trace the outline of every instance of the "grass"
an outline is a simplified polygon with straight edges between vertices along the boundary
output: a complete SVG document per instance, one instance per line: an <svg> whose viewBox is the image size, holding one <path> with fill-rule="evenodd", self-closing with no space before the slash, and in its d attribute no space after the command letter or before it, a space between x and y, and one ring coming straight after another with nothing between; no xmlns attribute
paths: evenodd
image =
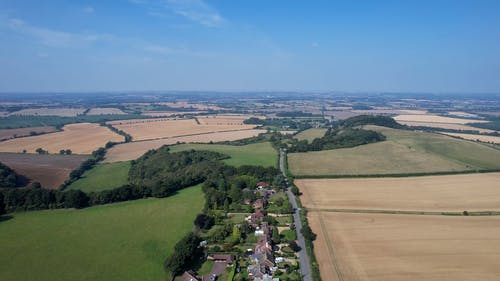
<svg viewBox="0 0 500 281"><path fill-rule="evenodd" d="M231 145L209 144L184 144L171 146L171 152L175 152L193 149L198 150L209 150L225 154L231 157L223 161L227 164L234 166L251 165L268 167L270 166L277 167L278 159L278 153L272 146L270 142L260 142L262 143L257 143L239 146Z"/></svg>
<svg viewBox="0 0 500 281"><path fill-rule="evenodd" d="M308 129L301 132L296 135L295 138L299 140L307 140L310 142L311 142L316 138L320 138L324 136L326 132L327 129L323 128L310 128L312 129Z"/></svg>
<svg viewBox="0 0 500 281"><path fill-rule="evenodd" d="M349 148L313 152L288 154L288 162L290 171L297 176L309 176L368 175L401 174L492 170L500 169L500 151L484 144L452 138L444 135L422 132L399 130L375 126L368 126L368 129L379 131L388 137L386 141Z"/></svg>
<svg viewBox="0 0 500 281"><path fill-rule="evenodd" d="M200 185L182 190L176 195L162 199L145 199L88 208L80 210L54 210L14 213L12 219L0 221L0 279L13 281L22 280L72 280L76 281L91 280L155 280L166 280L163 265L165 258L171 253L176 242L192 229L194 217L203 207L204 198Z"/></svg>
<svg viewBox="0 0 500 281"><path fill-rule="evenodd" d="M107 190L117 188L128 183L128 174L131 164L130 160L125 162L120 162L101 164L97 165L93 168L83 174L82 178L69 185L67 189L78 189L87 192Z"/></svg>

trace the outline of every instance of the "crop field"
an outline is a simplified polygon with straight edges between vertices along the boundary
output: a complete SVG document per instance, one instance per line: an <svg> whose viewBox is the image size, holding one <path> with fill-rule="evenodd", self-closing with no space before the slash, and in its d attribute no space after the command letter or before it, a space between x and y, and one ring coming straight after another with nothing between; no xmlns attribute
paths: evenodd
<svg viewBox="0 0 500 281"><path fill-rule="evenodd" d="M251 117L256 117L251 115L227 114L220 114L218 115L214 115L198 116L197 118L200 123L200 124L207 125L229 125L238 126L236 125L244 126L249 126L256 127L253 125L243 125L243 121Z"/></svg>
<svg viewBox="0 0 500 281"><path fill-rule="evenodd" d="M411 280L447 281L462 280L496 280L500 274L498 263L500 257L500 216L446 216L342 213L326 212L308 212L308 218L311 227L318 237L314 242L314 249L321 275L323 280L359 280L388 281Z"/></svg>
<svg viewBox="0 0 500 281"><path fill-rule="evenodd" d="M271 166L276 168L278 161L278 153L269 142L261 142L263 143L258 143L240 146L230 145L206 144L187 144L175 145L171 147L171 151L174 152L193 149L198 150L208 150L218 152L232 157L223 161L229 165L237 166L246 165L252 165L268 167Z"/></svg>
<svg viewBox="0 0 500 281"><path fill-rule="evenodd" d="M500 211L500 203L498 199L500 195L500 173L485 173L483 174L469 174L396 178L363 178L341 179L296 179L295 183L302 193L300 198L303 205L307 208L326 210L330 209L341 210L386 210L409 211L444 212L481 211Z"/></svg>
<svg viewBox="0 0 500 281"><path fill-rule="evenodd" d="M0 143L0 152L21 152L24 150L29 153L35 153L37 148L41 148L53 154L57 154L61 150L71 149L74 154L88 154L100 147L103 147L108 141L119 142L124 141L124 137L113 132L107 128L94 123L78 123L64 126L63 131L43 135L20 138L8 140Z"/></svg>
<svg viewBox="0 0 500 281"><path fill-rule="evenodd" d="M407 115L399 115L393 118L397 121L425 122L436 123L462 124L473 123L482 123L489 122L484 120L469 119L457 118L447 117L435 115L411 115L405 114Z"/></svg>
<svg viewBox="0 0 500 281"><path fill-rule="evenodd" d="M400 174L486 170L493 170L500 169L500 150L491 147L480 143L471 142L433 133L399 130L375 126L367 126L368 129L376 130L388 137L386 141L349 148L302 153L288 153L289 170L295 175L321 176L326 175L377 175Z"/></svg>
<svg viewBox="0 0 500 281"><path fill-rule="evenodd" d="M443 134L444 134L460 138L468 140L478 141L482 142L493 143L500 143L500 137L496 136L485 135L469 134L455 133L451 133L443 132Z"/></svg>
<svg viewBox="0 0 500 281"><path fill-rule="evenodd" d="M183 111L184 112L174 111L147 111L149 112L144 112L141 114L145 116L158 117L167 117L177 115L188 115L188 114L192 115L196 115L204 112L200 111L191 111L187 112Z"/></svg>
<svg viewBox="0 0 500 281"><path fill-rule="evenodd" d="M85 114L88 115L122 115L127 114L121 110L122 109L114 108L92 108Z"/></svg>
<svg viewBox="0 0 500 281"><path fill-rule="evenodd" d="M24 109L17 111L11 113L10 115L25 115L46 116L52 116L69 117L73 117L84 113L85 109L86 108L34 108L32 109Z"/></svg>
<svg viewBox="0 0 500 281"><path fill-rule="evenodd" d="M265 130L252 129L250 130L244 130L223 132L202 134L188 136L167 138L145 141L125 143L117 145L107 151L105 162L113 162L135 160L149 150L158 148L164 145L169 145L179 143L204 143L239 140L253 137L266 132Z"/></svg>
<svg viewBox="0 0 500 281"><path fill-rule="evenodd" d="M128 183L128 174L131 164L129 160L125 162L107 163L97 165L90 170L85 172L81 178L67 187L67 189L78 189L87 192L107 190L117 188Z"/></svg>
<svg viewBox="0 0 500 281"><path fill-rule="evenodd" d="M99 206L78 210L54 210L14 213L11 219L0 221L0 280L35 280L44 281L71 280L75 281L112 280L134 281L139 280L167 280L162 266L165 258L171 254L175 243L193 228L193 221L196 215L203 207L204 198L200 186L183 189L176 195L164 199L151 198Z"/></svg>
<svg viewBox="0 0 500 281"><path fill-rule="evenodd" d="M42 126L40 127L19 128L17 129L6 129L0 130L0 140L4 140L13 138L18 137L29 136L33 134L33 133L38 134L45 133L54 132L58 129L52 126Z"/></svg>
<svg viewBox="0 0 500 281"><path fill-rule="evenodd" d="M223 110L225 109L217 106L201 104L197 103L191 103L179 101L177 102L161 102L157 104L165 105L172 108L193 108L199 110Z"/></svg>
<svg viewBox="0 0 500 281"><path fill-rule="evenodd" d="M481 133L490 133L495 131L487 129L474 127L472 126L459 124L445 123L426 122L404 121L399 121L397 122L403 125L418 127L419 126L435 128L458 130L469 131L478 131Z"/></svg>
<svg viewBox="0 0 500 281"><path fill-rule="evenodd" d="M195 119L167 119L163 118L161 119L157 119L141 120L143 121L136 120L127 123L121 122L123 124L112 124L116 128L122 130L131 135L135 141L137 141L182 136L197 134L218 132L223 131L227 131L251 129L255 127L255 125L242 125L242 123L214 123L204 124L201 120L199 125Z"/></svg>
<svg viewBox="0 0 500 281"><path fill-rule="evenodd" d="M33 182L40 182L44 188L53 189L57 188L69 177L69 173L87 159L87 156L79 155L44 155L30 154L8 153L0 153L0 161L15 170L17 173L25 176Z"/></svg>
<svg viewBox="0 0 500 281"><path fill-rule="evenodd" d="M320 138L324 136L327 130L323 128L312 128L301 132L296 135L295 138L299 140L307 140L310 142L316 138Z"/></svg>

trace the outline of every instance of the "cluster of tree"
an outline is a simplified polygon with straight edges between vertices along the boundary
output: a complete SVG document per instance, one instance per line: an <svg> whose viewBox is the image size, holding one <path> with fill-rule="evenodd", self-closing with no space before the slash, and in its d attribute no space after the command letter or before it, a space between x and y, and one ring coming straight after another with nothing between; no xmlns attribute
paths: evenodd
<svg viewBox="0 0 500 281"><path fill-rule="evenodd" d="M3 188L12 188L22 186L26 183L26 178L22 177L24 176L19 175L13 170L11 168L0 162L0 187Z"/></svg>
<svg viewBox="0 0 500 281"><path fill-rule="evenodd" d="M295 141L288 149L289 152L297 152L316 151L332 149L353 147L366 144L382 141L386 139L385 136L378 132L371 130L348 128L340 131L329 129L324 137L314 139L310 144L307 140L299 141Z"/></svg>
<svg viewBox="0 0 500 281"><path fill-rule="evenodd" d="M66 155L64 154L69 155L73 154L72 153L72 150L70 149L65 149L67 150L61 149L59 152L60 155Z"/></svg>
<svg viewBox="0 0 500 281"><path fill-rule="evenodd" d="M132 137L131 135L122 130L118 129L111 125L104 122L103 121L100 125L108 128L112 131L120 135L124 136L125 141L126 143L131 142L133 138Z"/></svg>
<svg viewBox="0 0 500 281"><path fill-rule="evenodd" d="M267 206L266 209L268 212L275 213L284 214L288 214L293 212L293 208L290 202L280 197Z"/></svg>
<svg viewBox="0 0 500 281"><path fill-rule="evenodd" d="M280 112L276 114L276 116L281 117L311 117L316 116L311 113L308 113L300 111L289 111L285 112Z"/></svg>
<svg viewBox="0 0 500 281"><path fill-rule="evenodd" d="M60 186L60 189L63 190L72 183L81 178L85 171L89 170L100 161L104 160L105 155L107 150L106 149L106 148L101 147L96 150L92 152L90 158L81 163L79 167L71 172L68 179Z"/></svg>
<svg viewBox="0 0 500 281"><path fill-rule="evenodd" d="M84 208L89 206L89 197L84 192L77 190L64 191L56 190L51 190L34 187L35 188L11 189L4 189L0 190L0 194L2 194L4 206L7 211L28 210L52 209L61 208Z"/></svg>
<svg viewBox="0 0 500 281"><path fill-rule="evenodd" d="M340 120L333 125L340 128L351 128L356 126L369 125L374 125L387 127L392 128L404 128L406 127L398 123L392 118L387 116L375 115L358 115L360 116L355 116L344 120Z"/></svg>
<svg viewBox="0 0 500 281"><path fill-rule="evenodd" d="M496 131L500 131L500 117L493 117L489 116L488 119L489 122L481 123L477 123L469 124L472 126L479 128L488 129Z"/></svg>
<svg viewBox="0 0 500 281"><path fill-rule="evenodd" d="M41 154L48 154L48 151L43 149L44 148L37 148L35 151L36 153Z"/></svg>
<svg viewBox="0 0 500 281"><path fill-rule="evenodd" d="M5 209L4 198L3 194L0 191L0 216L4 214L5 213Z"/></svg>
<svg viewBox="0 0 500 281"><path fill-rule="evenodd" d="M200 247L201 238L191 231L188 235L187 235L176 244L174 248L174 252L167 258L164 264L165 270L172 272L173 276L177 275L188 269L191 264L200 257L202 253L202 249Z"/></svg>
<svg viewBox="0 0 500 281"><path fill-rule="evenodd" d="M244 124L257 125L262 125L264 124L264 120L259 118L253 117L251 117L243 121Z"/></svg>

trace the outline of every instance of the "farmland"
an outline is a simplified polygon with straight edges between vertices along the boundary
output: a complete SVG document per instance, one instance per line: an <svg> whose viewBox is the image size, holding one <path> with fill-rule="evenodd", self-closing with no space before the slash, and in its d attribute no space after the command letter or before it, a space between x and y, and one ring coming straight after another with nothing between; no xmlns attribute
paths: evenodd
<svg viewBox="0 0 500 281"><path fill-rule="evenodd" d="M41 127L20 128L16 129L6 129L0 130L0 140L3 140L18 137L29 136L35 134L47 133L56 131L57 130L55 127L51 126L43 126Z"/></svg>
<svg viewBox="0 0 500 281"><path fill-rule="evenodd" d="M451 133L443 132L443 134L444 134L460 138L468 140L478 141L482 142L495 143L500 143L500 137L496 136L483 135L469 134L455 133Z"/></svg>
<svg viewBox="0 0 500 281"><path fill-rule="evenodd" d="M312 129L308 129L299 133L294 137L298 139L299 140L307 140L310 142L316 138L320 138L324 136L326 131L326 129L320 128L310 128Z"/></svg>
<svg viewBox="0 0 500 281"><path fill-rule="evenodd" d="M278 155L276 151L269 142L264 142L262 143L258 143L240 146L230 145L206 144L184 144L172 146L170 151L174 152L193 149L198 150L208 150L218 152L230 156L230 158L223 161L227 164L235 166L248 165L262 166L266 167L273 166L273 167L277 166L278 160Z"/></svg>
<svg viewBox="0 0 500 281"><path fill-rule="evenodd" d="M117 145L111 148L106 155L106 159L105 162L113 162L133 160L139 157L149 150L158 148L164 145L167 145L185 142L187 143L192 142L204 143L226 141L230 141L243 139L253 137L266 132L264 130L251 129L253 130L245 130L224 132L201 134L189 136L166 138L154 140L126 143Z"/></svg>
<svg viewBox="0 0 500 281"><path fill-rule="evenodd" d="M435 115L414 115L402 114L404 115L399 115L393 118L397 121L423 122L438 123L460 124L477 123L482 123L487 122L489 121L482 120L468 119L448 117L441 116Z"/></svg>
<svg viewBox="0 0 500 281"><path fill-rule="evenodd" d="M0 161L15 170L17 173L25 176L33 182L40 182L44 188L54 189L59 187L68 177L70 172L88 158L82 155L46 155L28 154L6 153L0 153Z"/></svg>
<svg viewBox="0 0 500 281"><path fill-rule="evenodd" d="M213 120L219 120L215 118L207 119L211 122L206 122L200 120L200 124L197 123L195 119L181 119L179 120L162 118L160 119L136 120L128 122L126 121L114 122L110 123L117 129L122 130L131 135L135 141L182 136L197 134L218 132L223 131L227 131L251 129L255 127L254 125L244 125L240 122L231 123L226 119L215 121Z"/></svg>
<svg viewBox="0 0 500 281"><path fill-rule="evenodd" d="M424 127L428 127L442 129L460 130L467 131L477 131L481 133L490 133L495 131L487 129L474 127L473 126L467 125L448 123L423 122L407 121L398 121L398 123L409 126L420 127L420 126Z"/></svg>
<svg viewBox="0 0 500 281"><path fill-rule="evenodd" d="M379 131L387 137L386 141L349 148L302 153L292 153L287 156L290 170L293 174L301 176L307 175L311 176L334 175L380 175L449 172L500 169L500 150L478 143L453 138L438 134L386 128L375 126L365 126L369 129Z"/></svg>
<svg viewBox="0 0 500 281"><path fill-rule="evenodd" d="M73 183L66 188L68 189L78 189L86 192L99 191L117 188L128 183L128 172L130 168L130 161L122 162L100 164L94 167L90 170L85 172L81 178Z"/></svg>
<svg viewBox="0 0 500 281"><path fill-rule="evenodd" d="M17 111L11 113L10 115L25 115L46 116L52 116L69 117L73 117L84 113L85 112L85 108L34 108L32 109L24 109Z"/></svg>
<svg viewBox="0 0 500 281"><path fill-rule="evenodd" d="M115 114L119 115L123 115L125 114L121 109L115 108L92 108L85 114L90 115L115 115Z"/></svg>
<svg viewBox="0 0 500 281"><path fill-rule="evenodd" d="M193 228L194 217L203 207L203 195L200 186L183 189L176 195L162 199L144 199L94 207L81 210L36 211L12 214L13 218L0 223L0 248L0 280L21 280L125 280L164 280L163 262L167 256L171 254L175 243Z"/></svg>
<svg viewBox="0 0 500 281"><path fill-rule="evenodd" d="M309 212L308 216L311 227L319 235L315 241L315 254L319 263L320 272L323 280L378 280L382 281L401 280L494 280L500 275L498 264L500 257L500 217L496 216L471 217L459 216L396 215L380 214L364 214L321 212Z"/></svg>
<svg viewBox="0 0 500 281"><path fill-rule="evenodd" d="M61 150L71 149L74 154L89 154L96 149L103 146L109 141L116 142L120 142L124 140L123 136L118 135L107 128L93 123L79 123L64 126L62 130L64 131L41 135L8 140L1 143L0 146L0 152L21 152L24 150L29 153L35 153L37 148L41 148L53 154L57 153Z"/></svg>
<svg viewBox="0 0 500 281"><path fill-rule="evenodd" d="M302 192L301 201L306 208L315 208L323 210L333 209L342 210L383 210L406 211L446 212L479 211L500 211L500 204L497 199L500 195L500 173L488 173L484 174L471 174L417 177L397 178L366 178L344 179L299 179L295 182Z"/></svg>

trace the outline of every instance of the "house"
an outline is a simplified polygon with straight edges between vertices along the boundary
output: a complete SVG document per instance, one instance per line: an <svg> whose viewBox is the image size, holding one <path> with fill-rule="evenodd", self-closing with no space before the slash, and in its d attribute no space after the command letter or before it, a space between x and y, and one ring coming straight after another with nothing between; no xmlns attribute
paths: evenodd
<svg viewBox="0 0 500 281"><path fill-rule="evenodd" d="M200 279L194 271L190 270L189 271L185 271L181 277L181 281L202 281L202 279Z"/></svg>
<svg viewBox="0 0 500 281"><path fill-rule="evenodd" d="M275 264L281 263L285 261L286 260L282 257L278 257L276 258L275 259Z"/></svg>
<svg viewBox="0 0 500 281"><path fill-rule="evenodd" d="M258 189L267 188L269 185L265 182L260 182L256 184L256 188Z"/></svg>
<svg viewBox="0 0 500 281"><path fill-rule="evenodd" d="M264 198L260 198L258 199L253 203L253 207L256 209L262 209L266 207L268 203L267 201L268 200Z"/></svg>
<svg viewBox="0 0 500 281"><path fill-rule="evenodd" d="M261 219L265 217L267 213L263 210L258 210L250 216L250 218L249 222L253 224L257 224Z"/></svg>
<svg viewBox="0 0 500 281"><path fill-rule="evenodd" d="M227 266L232 266L232 265L234 261L234 256L229 254L214 254L208 256L207 259L212 260L216 262L225 262Z"/></svg>
<svg viewBox="0 0 500 281"><path fill-rule="evenodd" d="M265 267L266 266L263 266L258 263L252 265L249 265L247 268L248 274L250 278L261 278L268 273L268 272Z"/></svg>
<svg viewBox="0 0 500 281"><path fill-rule="evenodd" d="M255 231L255 236L263 236L264 234L264 230L259 227L257 227Z"/></svg>

